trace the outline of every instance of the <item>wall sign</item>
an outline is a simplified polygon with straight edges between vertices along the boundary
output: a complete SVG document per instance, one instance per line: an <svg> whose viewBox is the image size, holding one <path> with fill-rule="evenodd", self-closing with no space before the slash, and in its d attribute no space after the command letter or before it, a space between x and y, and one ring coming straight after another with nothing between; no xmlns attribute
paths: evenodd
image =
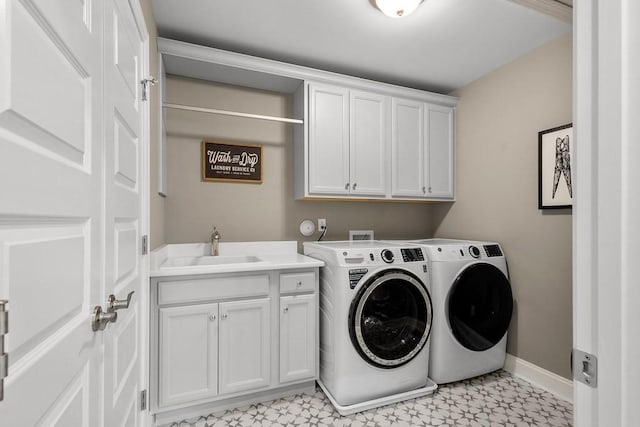
<svg viewBox="0 0 640 427"><path fill-rule="evenodd" d="M228 181L262 183L262 146L254 145L242 145L233 143L218 141L202 141L202 181Z"/></svg>

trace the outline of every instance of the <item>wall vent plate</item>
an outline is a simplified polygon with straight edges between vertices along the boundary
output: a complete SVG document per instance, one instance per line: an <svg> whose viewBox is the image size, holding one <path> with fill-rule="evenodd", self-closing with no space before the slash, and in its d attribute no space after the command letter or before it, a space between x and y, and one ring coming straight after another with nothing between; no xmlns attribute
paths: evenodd
<svg viewBox="0 0 640 427"><path fill-rule="evenodd" d="M374 231L372 230L350 230L349 233L349 240L374 240Z"/></svg>

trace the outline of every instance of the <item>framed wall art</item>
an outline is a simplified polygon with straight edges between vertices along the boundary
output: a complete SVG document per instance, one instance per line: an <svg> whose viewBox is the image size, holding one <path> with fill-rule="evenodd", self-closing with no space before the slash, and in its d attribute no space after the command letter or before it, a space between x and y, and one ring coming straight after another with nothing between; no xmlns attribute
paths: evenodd
<svg viewBox="0 0 640 427"><path fill-rule="evenodd" d="M538 138L539 148L539 178L538 205L539 209L564 209L572 207L573 193L573 181L572 177L574 148L575 144L573 136L573 124L568 124L539 132Z"/></svg>
<svg viewBox="0 0 640 427"><path fill-rule="evenodd" d="M262 183L262 146L256 145L249 145L239 144L221 141L202 141L202 181L228 181L258 183Z"/></svg>

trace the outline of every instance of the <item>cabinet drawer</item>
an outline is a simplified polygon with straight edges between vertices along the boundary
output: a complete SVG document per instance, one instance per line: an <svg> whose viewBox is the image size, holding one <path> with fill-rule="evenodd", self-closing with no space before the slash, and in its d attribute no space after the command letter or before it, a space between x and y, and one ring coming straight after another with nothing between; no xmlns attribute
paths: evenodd
<svg viewBox="0 0 640 427"><path fill-rule="evenodd" d="M269 292L269 275L251 275L245 276L217 277L213 278L169 281L163 281L158 284L158 304L162 305L192 302L198 303L213 300L233 298L240 298L254 296L267 296Z"/></svg>
<svg viewBox="0 0 640 427"><path fill-rule="evenodd" d="M280 274L280 293L303 292L311 292L315 290L315 272L302 272L300 273L296 273Z"/></svg>

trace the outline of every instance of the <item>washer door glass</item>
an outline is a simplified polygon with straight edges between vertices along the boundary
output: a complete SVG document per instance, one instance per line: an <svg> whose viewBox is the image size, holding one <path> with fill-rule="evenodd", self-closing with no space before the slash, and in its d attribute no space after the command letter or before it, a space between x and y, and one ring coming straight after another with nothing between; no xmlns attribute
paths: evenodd
<svg viewBox="0 0 640 427"><path fill-rule="evenodd" d="M448 317L451 329L456 339L465 347L474 351L484 351L496 345L506 333L512 316L513 300L510 283L502 271L493 265L484 263L478 263L467 267L456 279L450 291L448 305Z"/></svg>
<svg viewBox="0 0 640 427"><path fill-rule="evenodd" d="M399 270L388 270L367 281L358 292L351 305L349 327L352 342L359 353L366 361L378 367L391 368L399 366L410 361L422 350L430 333L432 318L432 303L425 285L418 279L409 273Z"/></svg>

